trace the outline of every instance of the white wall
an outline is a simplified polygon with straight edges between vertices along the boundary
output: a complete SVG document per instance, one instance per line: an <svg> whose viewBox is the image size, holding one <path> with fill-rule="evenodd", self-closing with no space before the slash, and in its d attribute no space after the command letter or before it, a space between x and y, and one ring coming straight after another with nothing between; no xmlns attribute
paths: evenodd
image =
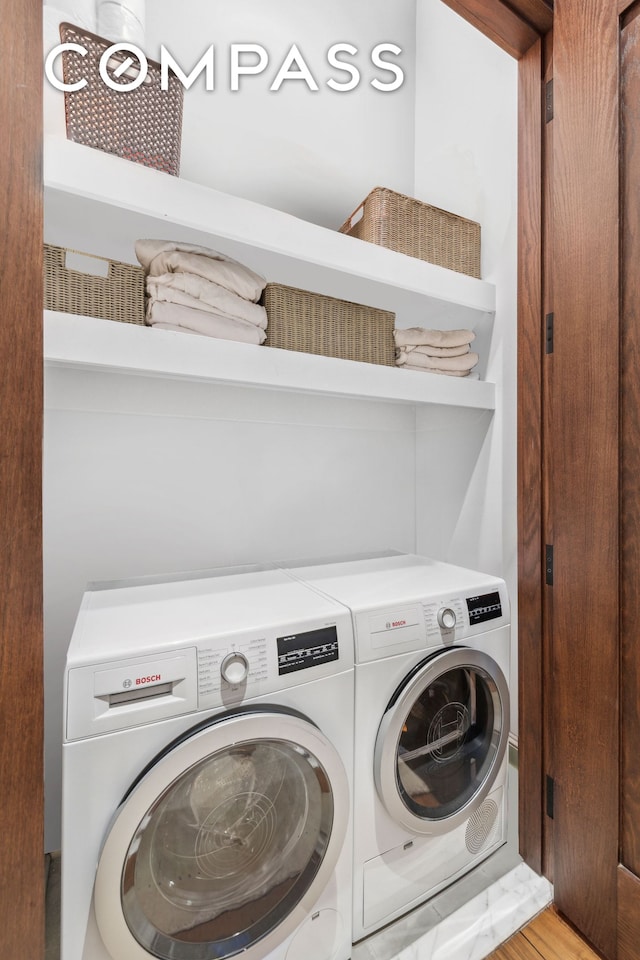
<svg viewBox="0 0 640 960"><path fill-rule="evenodd" d="M348 0L329 0L317 5L293 0L187 0L178 7L170 0L150 0L147 5L147 51L156 57L163 42L186 71L191 69L211 42L216 48L216 91L207 93L200 82L185 95L182 176L337 229L374 185L383 184L408 193L412 189L416 0ZM229 91L229 46L234 43L258 43L267 50L271 62L263 75L242 78L239 92ZM405 83L395 92L383 93L370 86L371 78L393 79L371 66L370 51L379 42L395 42L404 53L396 59L405 71ZM353 91L338 93L325 85L332 75L341 82L348 78L327 66L326 51L337 42L351 43L360 51L353 61L362 71L361 83ZM292 43L297 44L320 89L313 93L302 80L286 81L277 93L268 90Z"/></svg>
<svg viewBox="0 0 640 960"><path fill-rule="evenodd" d="M409 194L413 186L413 157L415 67L415 21L417 0L348 0L328 0L318 5L291 0L186 0L177 6L172 0L147 0L145 53L158 60L162 43L188 75L208 47L215 45L215 91L205 91L203 76L184 95L181 176L279 209L337 230L369 191L378 183ZM94 30L94 0L45 0L44 54L59 42L58 23L65 19ZM269 64L262 75L242 77L237 93L229 90L230 45L243 43L261 44L269 55ZM348 75L329 66L326 52L334 43L351 43L359 52L354 56L339 55L360 69L359 85L349 92L337 92L326 85L330 77L343 84ZM374 77L388 84L393 75L373 65L370 54L375 44L394 43L403 51L399 56L383 55L400 66L406 77L399 90L384 93L370 86ZM312 92L303 80L286 80L278 91L268 90L288 52L295 42L320 89ZM45 132L64 135L64 96L45 83Z"/></svg>
<svg viewBox="0 0 640 960"><path fill-rule="evenodd" d="M434 436L437 468L428 442L419 446L418 512L436 491L442 498L447 489L441 473L454 463L459 445L476 443L480 450L455 522L449 517L435 542L428 514L419 518L419 549L428 552L438 543L441 558L505 577L512 601L513 644L511 730L517 731L517 603L516 379L517 243L517 62L438 0L418 0L416 40L417 49L415 147L415 197L481 223L483 278L496 284L497 310L488 348L486 377L497 384L497 406L490 429L480 422L473 438L465 435L471 421L465 416L452 433L457 442L434 432L433 416L427 411L421 412L417 427L425 437Z"/></svg>

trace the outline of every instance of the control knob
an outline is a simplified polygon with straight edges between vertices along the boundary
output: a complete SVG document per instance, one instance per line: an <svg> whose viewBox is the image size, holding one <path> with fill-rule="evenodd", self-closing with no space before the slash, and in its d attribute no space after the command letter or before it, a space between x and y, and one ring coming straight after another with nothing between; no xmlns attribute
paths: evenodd
<svg viewBox="0 0 640 960"><path fill-rule="evenodd" d="M221 677L232 686L236 686L242 683L246 680L249 670L249 662L246 656L242 653L235 651L225 656L220 667Z"/></svg>
<svg viewBox="0 0 640 960"><path fill-rule="evenodd" d="M451 631L456 625L456 615L454 610L448 607L443 607L438 611L437 618L438 623L442 630Z"/></svg>

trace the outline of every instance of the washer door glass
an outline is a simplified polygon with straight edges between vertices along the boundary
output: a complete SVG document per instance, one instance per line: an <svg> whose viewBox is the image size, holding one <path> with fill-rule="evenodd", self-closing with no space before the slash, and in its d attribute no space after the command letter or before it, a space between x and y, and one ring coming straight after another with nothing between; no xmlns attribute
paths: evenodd
<svg viewBox="0 0 640 960"><path fill-rule="evenodd" d="M376 781L385 804L400 821L414 828L421 821L431 828L443 821L449 830L471 814L470 805L479 804L486 795L495 779L506 748L509 711L507 685L501 670L495 662L480 652L455 648L421 665L397 699L391 703L381 725L376 753Z"/></svg>
<svg viewBox="0 0 640 960"><path fill-rule="evenodd" d="M246 733L249 723L253 737L233 736L223 730L235 724L225 723L204 733L199 743L187 742L160 761L123 804L103 850L96 885L97 918L105 944L121 958L147 956L178 960L220 960L243 952L245 957L261 956L268 945L279 942L301 918L300 901L323 886L336 861L344 834L344 823L335 806L349 800L342 765L319 731L300 739L260 736L258 728L275 724L310 730L310 725L297 718L237 718L235 725ZM185 766L179 757L185 749L191 758L207 741L218 740L218 747ZM165 765L173 763L173 752L182 769L157 789ZM114 915L115 885L121 913Z"/></svg>
<svg viewBox="0 0 640 960"><path fill-rule="evenodd" d="M324 855L331 828L331 799L327 792L327 780L316 759L294 744L261 740L223 749L180 777L152 807L131 841L123 874L122 891L124 916L138 942L158 955L172 957L200 955L189 948L176 949L176 943L218 943L215 957L229 957L272 930L308 888Z"/></svg>

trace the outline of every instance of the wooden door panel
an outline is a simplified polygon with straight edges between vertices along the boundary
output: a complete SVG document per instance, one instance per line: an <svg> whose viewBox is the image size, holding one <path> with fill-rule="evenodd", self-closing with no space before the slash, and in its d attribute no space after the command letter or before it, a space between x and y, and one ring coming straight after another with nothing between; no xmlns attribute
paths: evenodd
<svg viewBox="0 0 640 960"><path fill-rule="evenodd" d="M636 17L628 21L621 34L621 208L622 227L621 270L621 563L621 859L631 872L640 876L640 764L638 760L638 744L640 740L640 590L640 459L640 273L640 201L638 194L640 175L640 18Z"/></svg>
<svg viewBox="0 0 640 960"><path fill-rule="evenodd" d="M555 316L552 385L553 422L550 440L554 554L552 674L554 712L553 745L555 784L554 825L554 894L557 907L606 956L615 957L618 820L618 132L617 15L609 0L565 0L555 8L553 49L554 93L552 204L553 311Z"/></svg>

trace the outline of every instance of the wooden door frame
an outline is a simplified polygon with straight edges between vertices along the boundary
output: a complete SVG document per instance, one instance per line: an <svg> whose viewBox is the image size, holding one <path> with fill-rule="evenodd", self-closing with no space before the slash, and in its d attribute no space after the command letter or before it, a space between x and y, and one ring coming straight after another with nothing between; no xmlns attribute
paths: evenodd
<svg viewBox="0 0 640 960"><path fill-rule="evenodd" d="M0 85L0 115L4 120L0 144L0 188L3 200L3 229L0 235L0 355L3 359L0 380L0 617L0 769L3 827L0 838L0 939L2 955L17 960L33 960L43 955L44 947L42 553L41 513L42 381L42 0L5 0L1 40L3 81Z"/></svg>
<svg viewBox="0 0 640 960"><path fill-rule="evenodd" d="M621 132L621 243L620 430L620 541L621 584L620 597L621 640L621 682L620 687L621 735L620 794L620 863L618 867L618 960L632 960L637 954L640 932L640 777L638 770L636 745L640 733L640 707L637 701L640 667L636 640L640 626L640 598L636 587L640 570L640 487L638 483L640 464L640 391L638 387L637 364L640 353L639 320L640 284L637 277L637 260L640 249L640 207L636 199L637 182L634 177L640 165L640 145L635 124L626 123L628 114L636 115L640 83L635 65L640 54L640 2L623 0L618 6L621 17L620 100Z"/></svg>
<svg viewBox="0 0 640 960"><path fill-rule="evenodd" d="M3 833L0 867L0 917L4 954L15 960L32 960L44 954L44 884L42 874L43 797L41 452L42 434L42 306L41 255L42 245L41 98L42 0L9 0L1 44L4 74L13 81L0 86L0 101L5 125L0 152L0 175L5 203L5 239L0 269L4 321L0 333L5 360L0 390L2 417L0 480L5 508L0 514L2 581L2 650L0 654L0 687L4 813L11 828ZM520 681L519 690L520 730L520 844L523 858L539 873L543 866L542 652L541 395L541 279L542 271L541 118L542 60L540 39L553 27L551 0L444 0L449 6L519 60L520 93L518 310L519 646Z"/></svg>
<svg viewBox="0 0 640 960"><path fill-rule="evenodd" d="M509 4L501 0L441 0L447 5L512 56L519 60L553 28L553 0L510 0Z"/></svg>
<svg viewBox="0 0 640 960"><path fill-rule="evenodd" d="M552 258L555 331L553 356L544 361L549 368L553 428L545 438L545 472L551 492L555 570L553 588L553 630L544 638L549 655L553 723L551 730L555 785L553 840L555 904L604 956L613 958L617 951L617 872L619 833L619 659L620 643L619 598L620 357L619 260L619 51L620 29L617 5L611 0L563 0L555 15L553 35L554 120L549 244Z"/></svg>

